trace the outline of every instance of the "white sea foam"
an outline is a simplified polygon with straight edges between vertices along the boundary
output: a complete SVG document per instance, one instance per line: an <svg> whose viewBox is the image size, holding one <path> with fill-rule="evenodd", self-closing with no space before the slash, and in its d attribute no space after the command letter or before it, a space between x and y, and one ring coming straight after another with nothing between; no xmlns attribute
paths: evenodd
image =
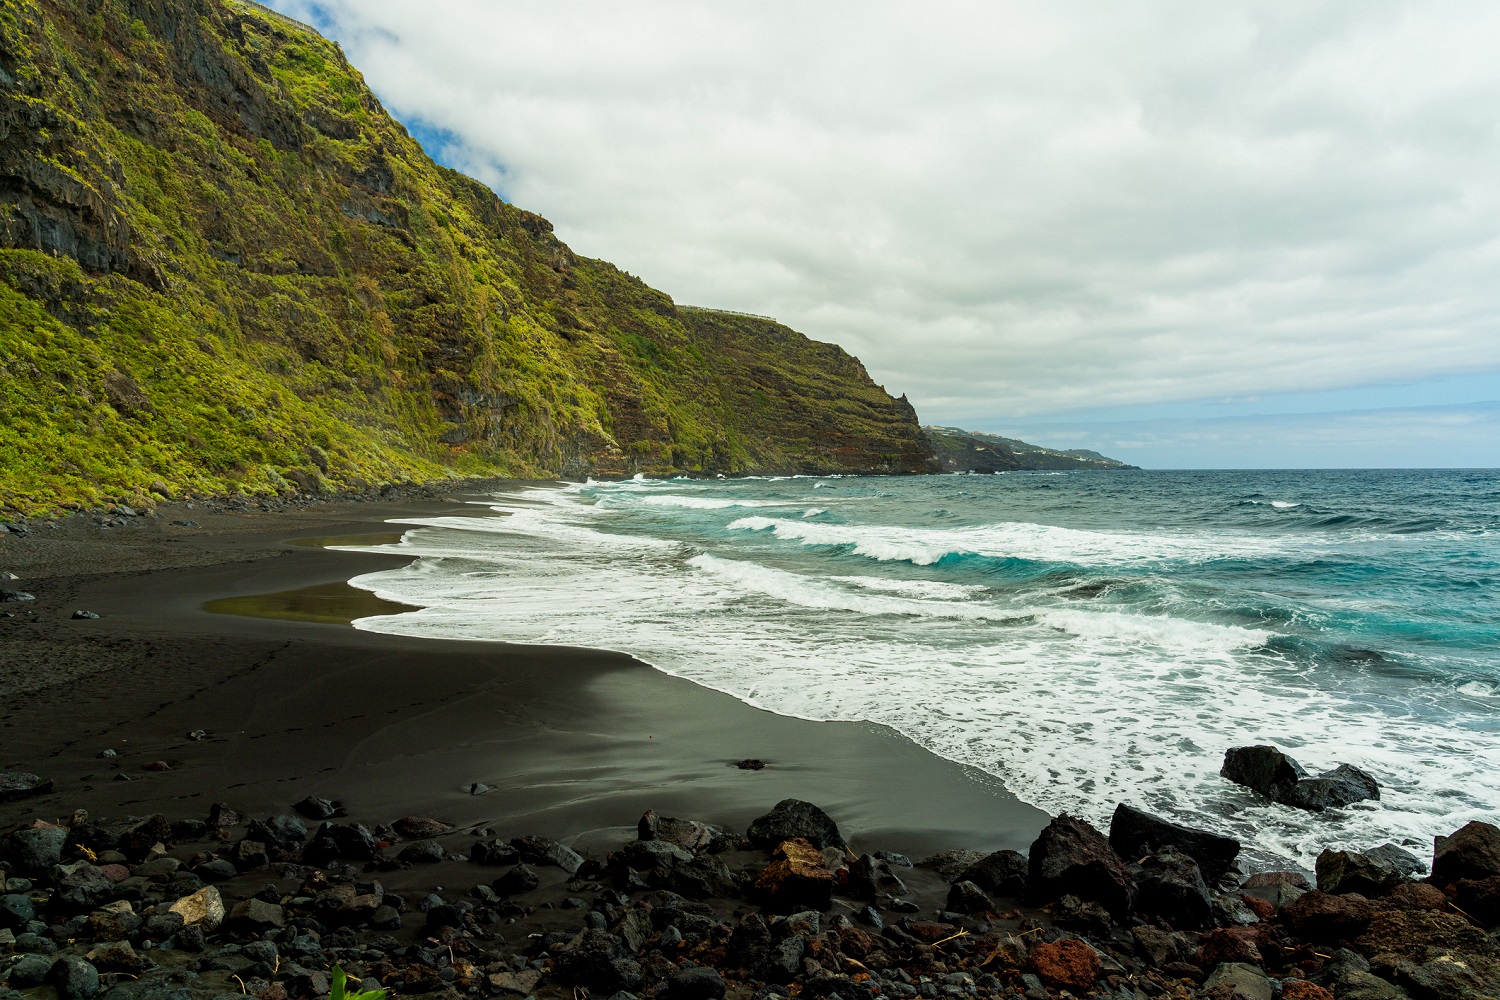
<svg viewBox="0 0 1500 1000"><path fill-rule="evenodd" d="M749 508L782 507L792 505L786 501L746 499L732 499L678 495L668 495L643 496L634 502L650 506L676 507L690 509L713 510L736 508Z"/></svg>
<svg viewBox="0 0 1500 1000"><path fill-rule="evenodd" d="M1299 543L1304 549L1309 544L1304 540L1222 535L1214 538L1081 530L1032 523L1007 523L948 529L936 529L873 525L812 524L759 515L738 518L727 526L730 531L768 531L780 538L810 546L850 546L854 553L880 561L906 561L918 565L932 565L949 556L974 555L996 558L1094 565L1136 564L1172 560L1202 561L1260 555Z"/></svg>
<svg viewBox="0 0 1500 1000"><path fill-rule="evenodd" d="M1323 847L1365 848L1390 839L1415 845L1500 809L1500 755L1493 747L1494 688L1478 682L1444 690L1446 721L1422 711L1373 711L1342 693L1309 685L1304 666L1268 651L1275 632L1118 609L1102 610L1038 588L1021 598L979 585L864 575L823 576L804 560L801 573L770 564L751 550L702 551L680 541L607 531L620 512L580 504L580 491L655 489L632 483L529 493L504 516L427 519L386 550L422 556L406 568L359 577L355 584L424 610L357 622L358 627L402 634L597 646L628 651L665 670L779 713L813 719L863 719L888 725L935 753L992 772L1020 796L1050 811L1071 810L1104 824L1117 801L1128 801L1189 823L1226 830L1259 849L1310 862ZM1267 804L1216 774L1225 746L1277 742L1314 770L1347 760L1372 772L1382 784L1382 801L1315 816ZM1233 543L1005 524L973 530L971 549L1102 564L1150 558L1210 558ZM765 543L740 533L750 527L808 544L881 545L911 563L928 564L934 552L954 551L954 532L865 527L819 536L782 536L785 527L846 528L751 516L723 544Z"/></svg>
<svg viewBox="0 0 1500 1000"><path fill-rule="evenodd" d="M1279 501L1272 501L1271 506L1278 509L1286 509L1295 508L1301 506L1299 502Z"/></svg>

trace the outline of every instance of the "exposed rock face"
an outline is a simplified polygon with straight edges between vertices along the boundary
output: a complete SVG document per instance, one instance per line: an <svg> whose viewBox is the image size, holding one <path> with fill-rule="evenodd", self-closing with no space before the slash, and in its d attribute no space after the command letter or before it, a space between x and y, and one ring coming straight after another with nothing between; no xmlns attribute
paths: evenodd
<svg viewBox="0 0 1500 1000"><path fill-rule="evenodd" d="M1223 876L1238 855L1241 845L1233 838L1176 824L1122 803L1117 806L1111 820L1109 835L1110 844L1120 856L1128 860L1135 860L1162 847L1172 847L1194 858L1205 882L1215 883Z"/></svg>
<svg viewBox="0 0 1500 1000"><path fill-rule="evenodd" d="M1434 881L1443 882L1464 879L1481 880L1500 875L1500 827L1480 821L1472 821L1449 836L1435 838L1432 873Z"/></svg>
<svg viewBox="0 0 1500 1000"><path fill-rule="evenodd" d="M1086 901L1096 902L1118 918L1129 911L1135 887L1133 878L1102 834L1085 821L1063 813L1050 823L1030 847L1028 889L1038 901L1053 901L1070 894Z"/></svg>
<svg viewBox="0 0 1500 1000"><path fill-rule="evenodd" d="M1374 778L1359 768L1344 763L1315 777L1307 777L1306 771L1293 759L1271 745L1230 748L1226 753L1220 774L1233 782L1249 787L1274 801L1311 811L1321 811L1369 799L1379 799L1379 787Z"/></svg>

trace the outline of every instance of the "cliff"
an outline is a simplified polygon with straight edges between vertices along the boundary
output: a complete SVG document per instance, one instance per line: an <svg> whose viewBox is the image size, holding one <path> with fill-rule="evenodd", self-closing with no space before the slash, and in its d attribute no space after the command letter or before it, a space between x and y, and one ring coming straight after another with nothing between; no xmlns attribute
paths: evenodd
<svg viewBox="0 0 1500 1000"><path fill-rule="evenodd" d="M336 45L303 26L240 0L18 0L0 13L0 506L18 509L161 493L291 492L460 474L581 475L929 471L931 450L910 406L875 385L855 358L767 320L677 307L671 298L608 263L574 255L543 218L505 203L476 181L436 164L383 108Z"/></svg>
<svg viewBox="0 0 1500 1000"><path fill-rule="evenodd" d="M943 472L970 472L991 473L1009 471L1064 470L1129 470L1137 468L1088 450L1054 450L997 435L939 426L924 427L934 448L934 457Z"/></svg>

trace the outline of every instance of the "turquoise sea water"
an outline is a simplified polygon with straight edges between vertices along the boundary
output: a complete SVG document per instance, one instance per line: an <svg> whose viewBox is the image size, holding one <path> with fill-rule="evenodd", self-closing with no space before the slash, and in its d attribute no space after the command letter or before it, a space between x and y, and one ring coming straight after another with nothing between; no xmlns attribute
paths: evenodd
<svg viewBox="0 0 1500 1000"><path fill-rule="evenodd" d="M992 772L1022 798L1050 811L1069 810L1104 824L1118 800L1239 836L1256 849L1308 863L1322 846L1372 847L1389 839L1427 853L1433 837L1474 818L1500 819L1500 471L1221 472L1021 473L987 476L777 478L593 483L500 496L481 516L420 521L393 550L417 556L410 566L353 581L387 599L424 607L417 613L361 620L359 627L393 633L593 646L627 651L659 667L776 712L814 719L864 719L889 725L935 753ZM1346 761L1370 770L1384 786L1383 800L1317 816L1266 803L1217 776L1225 747L1254 742L1275 742L1315 771Z"/></svg>

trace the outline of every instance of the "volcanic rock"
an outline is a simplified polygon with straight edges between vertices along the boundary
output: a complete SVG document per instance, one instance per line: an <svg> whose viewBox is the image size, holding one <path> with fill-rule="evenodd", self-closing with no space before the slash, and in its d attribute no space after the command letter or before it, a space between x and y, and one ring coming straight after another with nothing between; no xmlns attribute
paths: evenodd
<svg viewBox="0 0 1500 1000"><path fill-rule="evenodd" d="M822 910L829 906L836 875L825 865L821 852L806 839L796 838L784 841L776 850L774 859L755 879L752 892L769 909L783 913L809 909Z"/></svg>
<svg viewBox="0 0 1500 1000"><path fill-rule="evenodd" d="M1054 942L1039 944L1029 952L1031 968L1047 985L1071 990L1081 994L1091 989L1097 980L1101 967L1101 962L1097 953L1085 943L1076 939L1066 938Z"/></svg>
<svg viewBox="0 0 1500 1000"><path fill-rule="evenodd" d="M1383 896L1407 880L1407 876L1387 861L1356 852L1324 850L1317 857L1315 865L1318 890L1336 894L1358 893L1368 898Z"/></svg>
<svg viewBox="0 0 1500 1000"><path fill-rule="evenodd" d="M1024 896L1030 861L1025 856L1014 850L1001 850L988 855L964 868L955 881L970 881L987 892L1013 898Z"/></svg>
<svg viewBox="0 0 1500 1000"><path fill-rule="evenodd" d="M830 847L847 850L847 844L832 819L820 808L810 803L794 799L784 799L768 813L753 821L746 834L753 847L773 850L786 841L800 839L807 841L819 850Z"/></svg>
<svg viewBox="0 0 1500 1000"><path fill-rule="evenodd" d="M1241 848L1237 839L1177 824L1121 803L1112 815L1109 831L1109 842L1116 852L1127 861L1135 861L1160 848L1170 846L1190 856L1197 863L1204 882L1216 884L1233 863Z"/></svg>
<svg viewBox="0 0 1500 1000"><path fill-rule="evenodd" d="M1229 780L1248 787L1277 802L1311 811L1321 811L1363 800L1379 798L1378 785L1370 775L1357 767L1345 764L1311 778L1298 762L1273 746L1257 745L1231 748L1226 751L1220 774Z"/></svg>
<svg viewBox="0 0 1500 1000"><path fill-rule="evenodd" d="M1472 821L1449 836L1439 836L1434 839L1433 881L1442 884L1462 879L1481 880L1500 875L1500 828L1481 821Z"/></svg>
<svg viewBox="0 0 1500 1000"><path fill-rule="evenodd" d="M1171 846L1163 846L1145 860L1138 873L1134 907L1141 913L1159 917L1176 929L1203 929L1213 925L1213 907L1209 893L1195 859Z"/></svg>
<svg viewBox="0 0 1500 1000"><path fill-rule="evenodd" d="M1031 846L1029 854L1028 890L1040 902L1051 902L1069 893L1098 903L1118 918L1128 913L1135 887L1133 878L1102 834L1086 822L1063 813L1051 822Z"/></svg>

